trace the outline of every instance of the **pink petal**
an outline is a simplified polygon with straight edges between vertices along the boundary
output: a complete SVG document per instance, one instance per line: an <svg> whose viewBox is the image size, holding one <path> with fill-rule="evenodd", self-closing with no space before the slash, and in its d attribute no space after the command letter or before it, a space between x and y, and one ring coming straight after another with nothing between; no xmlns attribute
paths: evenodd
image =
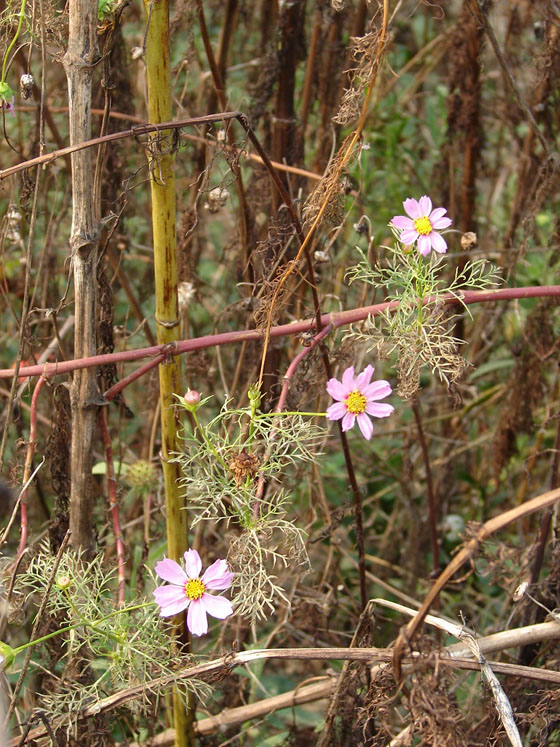
<svg viewBox="0 0 560 747"><path fill-rule="evenodd" d="M164 580L182 587L188 581L188 577L178 563L171 559L167 558L158 562L155 567L155 571L158 576Z"/></svg>
<svg viewBox="0 0 560 747"><path fill-rule="evenodd" d="M202 600L203 598L197 600L193 600L189 607L187 617L187 626L193 635L198 636L205 635L208 631L208 624L205 606Z"/></svg>
<svg viewBox="0 0 560 747"><path fill-rule="evenodd" d="M423 235L419 236L418 241L418 252L424 256L428 256L430 254L432 243L430 238L432 234L428 235L429 236Z"/></svg>
<svg viewBox="0 0 560 747"><path fill-rule="evenodd" d="M399 229L406 229L411 230L414 226L413 221L411 218L404 216L394 216L391 221L391 224L395 227Z"/></svg>
<svg viewBox="0 0 560 747"><path fill-rule="evenodd" d="M420 217L429 216L432 210L432 200L428 196L424 195L419 199L419 205L421 213Z"/></svg>
<svg viewBox="0 0 560 747"><path fill-rule="evenodd" d="M364 413L360 413L357 417L359 427L363 435L366 440L370 440L373 434L373 425L369 417Z"/></svg>
<svg viewBox="0 0 560 747"><path fill-rule="evenodd" d="M434 209L428 217L429 217L430 221L432 224L437 220L443 216L444 216L447 211L445 208L441 207Z"/></svg>
<svg viewBox="0 0 560 747"><path fill-rule="evenodd" d="M233 614L233 605L229 600L222 596L216 596L204 593L201 599L203 603L207 613L216 618L220 619L224 619Z"/></svg>
<svg viewBox="0 0 560 747"><path fill-rule="evenodd" d="M342 384L345 388L348 394L355 389L354 368L351 366L346 369L343 374L342 379Z"/></svg>
<svg viewBox="0 0 560 747"><path fill-rule="evenodd" d="M403 202L403 206L407 214L413 219L422 218L424 215L421 211L419 203L413 198L408 198Z"/></svg>
<svg viewBox="0 0 560 747"><path fill-rule="evenodd" d="M368 401L383 399L384 397L389 396L392 392L392 388L388 381L384 380L378 380L369 385L361 391Z"/></svg>
<svg viewBox="0 0 560 747"><path fill-rule="evenodd" d="M189 600L186 596L184 589L176 586L162 586L155 589L153 593L156 602L160 608L160 616L165 617L177 614L186 609L189 604Z"/></svg>
<svg viewBox="0 0 560 747"><path fill-rule="evenodd" d="M436 220L435 221L431 220L432 227L437 230L442 230L448 227L452 224L452 220L447 217L443 217Z"/></svg>
<svg viewBox="0 0 560 747"><path fill-rule="evenodd" d="M366 387L370 382L372 376L375 369L372 365L368 365L356 378L356 389L362 392L364 387Z"/></svg>
<svg viewBox="0 0 560 747"><path fill-rule="evenodd" d="M229 588L233 580L234 574L229 571L227 562L222 559L215 561L205 572L201 579L207 588L212 589L220 590Z"/></svg>
<svg viewBox="0 0 560 747"><path fill-rule="evenodd" d="M407 245L412 244L417 240L419 235L416 230L406 230L401 232L399 239L403 244Z"/></svg>
<svg viewBox="0 0 560 747"><path fill-rule="evenodd" d="M347 405L343 402L339 402L332 405L327 408L326 415L328 420L340 420L346 415L347 411Z"/></svg>
<svg viewBox="0 0 560 747"><path fill-rule="evenodd" d="M350 392L341 382L334 378L332 378L328 381L326 389L329 395L334 399L340 401L345 400Z"/></svg>
<svg viewBox="0 0 560 747"><path fill-rule="evenodd" d="M368 414L378 418L382 418L390 416L394 410L393 406L388 404L375 402L371 402L366 404L366 411Z"/></svg>
<svg viewBox="0 0 560 747"><path fill-rule="evenodd" d="M347 411L342 420L342 431L348 431L354 426L356 415L348 411Z"/></svg>
<svg viewBox="0 0 560 747"><path fill-rule="evenodd" d="M447 250L447 244L444 238L439 234L433 231L429 236L433 248L436 252L441 253L445 253Z"/></svg>
<svg viewBox="0 0 560 747"><path fill-rule="evenodd" d="M188 578L193 579L199 578L202 568L202 562L198 552L193 549L184 552L185 568Z"/></svg>

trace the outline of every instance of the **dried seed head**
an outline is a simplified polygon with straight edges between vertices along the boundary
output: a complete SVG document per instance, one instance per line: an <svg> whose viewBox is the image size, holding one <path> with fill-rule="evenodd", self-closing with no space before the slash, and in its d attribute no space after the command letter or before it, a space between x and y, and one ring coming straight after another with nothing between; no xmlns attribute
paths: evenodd
<svg viewBox="0 0 560 747"><path fill-rule="evenodd" d="M514 592L512 596L513 601L516 602L520 601L525 595L529 586L529 582L525 581L518 585Z"/></svg>
<svg viewBox="0 0 560 747"><path fill-rule="evenodd" d="M20 94L22 98L26 100L29 99L32 94L34 84L34 80L33 75L27 73L23 73L20 78Z"/></svg>
<svg viewBox="0 0 560 747"><path fill-rule="evenodd" d="M17 242L21 240L21 230L22 213L16 205L10 204L6 213L6 240L13 242Z"/></svg>
<svg viewBox="0 0 560 747"><path fill-rule="evenodd" d="M237 485L241 485L248 478L252 480L257 474L260 463L259 457L255 454L248 453L244 448L240 451L234 453L228 464L228 467L234 476L236 480Z"/></svg>
<svg viewBox="0 0 560 747"><path fill-rule="evenodd" d="M469 250L477 246L478 240L476 233L470 231L465 233L461 237L460 242L462 250Z"/></svg>
<svg viewBox="0 0 560 747"><path fill-rule="evenodd" d="M138 489L148 490L152 490L156 488L159 480L159 473L157 467L147 460L139 460L129 466L125 476L125 480L130 487Z"/></svg>
<svg viewBox="0 0 560 747"><path fill-rule="evenodd" d="M216 212L225 205L230 193L226 188L220 187L216 187L208 193L207 201L205 202L204 207L212 213Z"/></svg>
<svg viewBox="0 0 560 747"><path fill-rule="evenodd" d="M183 281L178 284L178 297L179 311L182 313L186 311L196 296L196 290L194 284L189 281Z"/></svg>

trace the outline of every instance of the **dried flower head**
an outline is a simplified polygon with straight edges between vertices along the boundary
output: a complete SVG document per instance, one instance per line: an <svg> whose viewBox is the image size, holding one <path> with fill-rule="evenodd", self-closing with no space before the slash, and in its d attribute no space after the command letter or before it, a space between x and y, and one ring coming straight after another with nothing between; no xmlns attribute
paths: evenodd
<svg viewBox="0 0 560 747"><path fill-rule="evenodd" d="M228 189L221 187L216 187L208 192L207 200L204 204L205 209L209 210L209 212L214 213L218 212L226 203L230 195Z"/></svg>
<svg viewBox="0 0 560 747"><path fill-rule="evenodd" d="M32 94L34 83L34 78L32 74L29 73L25 73L20 76L20 94L23 99L28 100Z"/></svg>
<svg viewBox="0 0 560 747"><path fill-rule="evenodd" d="M225 619L233 613L232 603L224 597L208 594L207 589L222 590L229 588L233 580L234 574L228 570L227 562L222 559L216 560L201 576L202 564L199 554L195 549L184 552L185 570L177 563L169 558L156 563L155 571L160 578L169 582L171 586L159 586L153 592L156 603L160 606L160 616L165 617L177 614L187 609L187 627L194 636L205 635L208 631L207 613L219 619Z"/></svg>
<svg viewBox="0 0 560 747"><path fill-rule="evenodd" d="M234 476L238 486L246 482L247 478L253 480L257 473L260 464L260 460L257 454L247 452L244 448L233 454L228 464L228 467Z"/></svg>
<svg viewBox="0 0 560 747"><path fill-rule="evenodd" d="M152 490L156 488L159 480L159 472L156 466L149 461L141 459L128 466L125 477L125 481L131 488L135 488L141 490Z"/></svg>
<svg viewBox="0 0 560 747"><path fill-rule="evenodd" d="M402 204L408 216L394 216L390 224L401 231L400 240L404 245L417 243L419 253L426 257L432 249L438 253L446 253L448 244L438 231L449 227L453 221L444 215L447 211L443 206L432 210L432 200L424 194L419 201L412 198L406 199Z"/></svg>
<svg viewBox="0 0 560 747"><path fill-rule="evenodd" d="M465 233L461 236L460 243L462 249L467 251L477 246L478 242L478 238L476 233L470 231Z"/></svg>
<svg viewBox="0 0 560 747"><path fill-rule="evenodd" d="M373 433L373 426L369 416L381 418L390 416L395 407L377 401L390 395L393 391L390 385L385 379L370 383L371 377L375 368L369 364L359 375L354 376L354 367L347 368L343 374L341 382L332 377L327 384L327 391L337 402L327 409L327 418L331 420L342 420L342 430L346 431L352 428L357 421L364 438L369 440Z"/></svg>

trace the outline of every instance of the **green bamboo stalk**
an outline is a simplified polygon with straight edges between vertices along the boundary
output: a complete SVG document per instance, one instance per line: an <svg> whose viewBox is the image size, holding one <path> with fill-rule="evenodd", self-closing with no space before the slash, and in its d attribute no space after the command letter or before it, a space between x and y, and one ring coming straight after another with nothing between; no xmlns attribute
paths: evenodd
<svg viewBox="0 0 560 747"><path fill-rule="evenodd" d="M149 151L153 233L157 339L159 344L175 345L179 338L176 244L176 203L174 170L174 139L172 130L165 130L151 137ZM179 356L170 356L159 368L161 413L162 456L166 501L167 521L168 556L178 562L188 545L185 501L179 486L180 465L169 461L170 456L179 450L178 437L181 425L179 409L173 407L173 393L182 393L180 360ZM172 120L169 32L169 11L168 0L143 0L147 25L145 51L147 72L149 121L154 124ZM193 709L185 707L179 690L175 689L173 696L173 713L176 747L186 747L194 744ZM174 632L181 641L187 642L184 616L178 617Z"/></svg>

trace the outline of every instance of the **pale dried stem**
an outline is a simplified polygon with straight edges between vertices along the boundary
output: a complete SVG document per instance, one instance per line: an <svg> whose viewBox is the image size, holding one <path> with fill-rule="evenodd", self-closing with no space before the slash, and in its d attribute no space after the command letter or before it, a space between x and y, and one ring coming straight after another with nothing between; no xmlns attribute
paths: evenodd
<svg viewBox="0 0 560 747"><path fill-rule="evenodd" d="M70 240L74 284L75 312L74 356L81 357L96 355L96 341L97 268L100 227L93 180L93 153L90 148L72 153L72 224ZM91 478L93 459L93 440L96 417L97 386L95 369L74 371L70 395L72 414L70 511L71 541L74 547L93 551L94 537L92 514ZM68 48L63 60L68 83L69 119L69 138L71 146L91 139L91 105L93 72L99 56L97 43L98 7L97 0L71 0L69 7L69 25Z"/></svg>
<svg viewBox="0 0 560 747"><path fill-rule="evenodd" d="M111 695L99 702L84 709L80 714L82 718L89 718L99 713L108 712L145 694L146 688L153 689L172 683L175 677L187 679L220 672L227 672L238 666L261 660L323 661L336 660L344 661L353 660L372 664L371 676L392 661L392 650L372 648L292 648L282 649L254 650L231 654L181 670L173 675L160 678ZM246 706L224 710L216 716L200 721L196 726L196 734L209 734L225 726L241 723L285 707L326 698L332 694L337 680L333 677L323 681L301 686L292 691ZM560 634L560 623L555 621L496 633L476 640L481 653L489 653L541 641L556 640ZM404 657L403 663L407 667L412 666L420 657L424 665L431 661L435 667L447 666L476 672L480 666L464 643L456 643L435 654L432 658L416 655ZM560 684L560 672L501 662L490 662L494 672L530 679L538 682ZM173 744L175 730L171 729L144 743L153 747ZM28 740L36 739L47 734L43 726L29 733ZM17 747L20 738L11 741L9 747Z"/></svg>

